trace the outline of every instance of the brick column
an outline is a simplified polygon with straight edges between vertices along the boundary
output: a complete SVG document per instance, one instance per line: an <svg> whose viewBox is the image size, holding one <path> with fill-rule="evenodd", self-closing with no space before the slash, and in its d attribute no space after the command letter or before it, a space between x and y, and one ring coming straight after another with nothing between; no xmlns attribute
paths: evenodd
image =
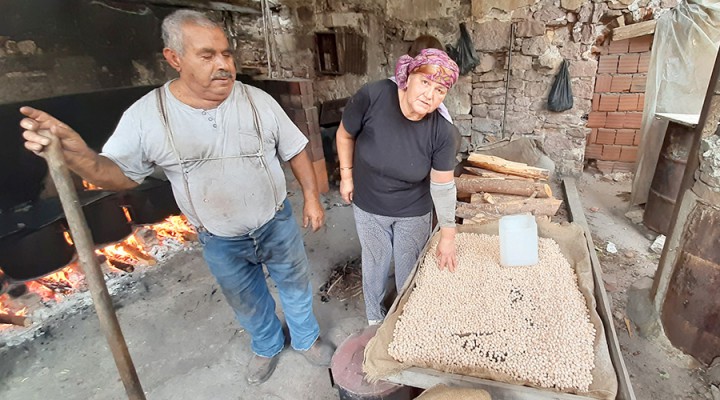
<svg viewBox="0 0 720 400"><path fill-rule="evenodd" d="M587 141L585 160L597 160L597 166L603 173L620 172L633 172L637 158L645 90L646 75L649 65L653 35L611 42L606 53L600 56L591 112L586 126L592 129Z"/></svg>

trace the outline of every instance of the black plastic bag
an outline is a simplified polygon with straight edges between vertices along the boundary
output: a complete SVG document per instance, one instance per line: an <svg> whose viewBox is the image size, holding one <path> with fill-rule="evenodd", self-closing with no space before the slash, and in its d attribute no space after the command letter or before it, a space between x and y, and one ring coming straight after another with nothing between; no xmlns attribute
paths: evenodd
<svg viewBox="0 0 720 400"><path fill-rule="evenodd" d="M573 97L570 78L568 69L569 61L564 60L551 88L548 99L548 108L549 110L558 112L567 110L573 108Z"/></svg>
<svg viewBox="0 0 720 400"><path fill-rule="evenodd" d="M479 64L479 59L469 34L464 23L460 23L460 36L455 47L449 45L447 46L448 54L458 65L460 69L460 74L464 75L471 71L475 66Z"/></svg>

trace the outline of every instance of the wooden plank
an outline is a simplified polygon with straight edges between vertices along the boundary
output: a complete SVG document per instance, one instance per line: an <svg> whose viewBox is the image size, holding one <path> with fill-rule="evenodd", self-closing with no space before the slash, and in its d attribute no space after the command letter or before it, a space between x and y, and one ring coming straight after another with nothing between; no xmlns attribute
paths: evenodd
<svg viewBox="0 0 720 400"><path fill-rule="evenodd" d="M597 303L597 310L602 320L606 336L611 359L618 379L618 389L617 400L636 400L630 381L629 375L622 356L618 339L612 318L612 309L604 287L601 267L589 227L583 211L582 205L574 178L563 178L563 185L567 206L571 220L581 226L584 231L591 260L592 269L595 285L595 296Z"/></svg>
<svg viewBox="0 0 720 400"><path fill-rule="evenodd" d="M411 367L385 379L389 382L426 389L439 384L444 384L449 386L479 388L488 392L493 400L591 400L591 397L562 393L528 387L462 375L446 373L427 368Z"/></svg>
<svg viewBox="0 0 720 400"><path fill-rule="evenodd" d="M629 25L618 27L613 29L613 33L612 40L617 41L652 34L654 33L656 25L656 20L650 20Z"/></svg>

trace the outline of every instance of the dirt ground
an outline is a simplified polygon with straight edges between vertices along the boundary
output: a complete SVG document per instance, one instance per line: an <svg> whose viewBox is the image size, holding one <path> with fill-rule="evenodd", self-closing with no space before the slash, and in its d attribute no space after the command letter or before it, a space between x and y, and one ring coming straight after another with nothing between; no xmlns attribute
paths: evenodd
<svg viewBox="0 0 720 400"><path fill-rule="evenodd" d="M203 262L199 247L175 255L161 266L132 273L114 296L120 321L140 378L148 399L337 399L337 390L331 387L327 369L311 366L298 354L290 350L283 351L277 370L266 384L248 387L244 379L244 366L251 356L248 335L238 327L215 282ZM641 276L653 276L659 256L649 252L652 233L625 218L630 180L601 179L586 173L578 184L603 267L605 284L613 300L615 322L637 399L712 399L703 369L689 357L683 355L661 338L649 341L629 332L624 320L626 289ZM55 398L91 400L125 398L121 383L92 307L83 307L54 320L47 320L35 339L19 345L0 347L0 399L29 399ZM312 269L312 281L316 291L315 311L325 336L336 344L365 325L362 296L356 295L357 284L338 295L340 284L330 287L342 267L354 264L360 252L350 207L343 206L335 190L323 199L327 210L327 228L320 232L304 234ZM296 211L302 199L296 184L290 182L290 197ZM608 241L617 245L617 254L611 254L606 251Z"/></svg>

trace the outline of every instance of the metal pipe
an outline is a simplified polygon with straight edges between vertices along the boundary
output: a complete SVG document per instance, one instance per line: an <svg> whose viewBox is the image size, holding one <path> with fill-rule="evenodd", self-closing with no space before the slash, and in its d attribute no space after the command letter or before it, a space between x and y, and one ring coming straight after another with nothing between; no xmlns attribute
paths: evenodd
<svg viewBox="0 0 720 400"><path fill-rule="evenodd" d="M43 149L44 156L48 164L49 172L57 190L79 259L83 271L96 309L102 330L105 335L127 394L129 400L145 400L145 396L130 355L114 310L111 298L106 285L102 271L95 256L93 240L84 215L63 154L60 141L57 137L48 131L40 131L40 134L49 138L51 143Z"/></svg>

